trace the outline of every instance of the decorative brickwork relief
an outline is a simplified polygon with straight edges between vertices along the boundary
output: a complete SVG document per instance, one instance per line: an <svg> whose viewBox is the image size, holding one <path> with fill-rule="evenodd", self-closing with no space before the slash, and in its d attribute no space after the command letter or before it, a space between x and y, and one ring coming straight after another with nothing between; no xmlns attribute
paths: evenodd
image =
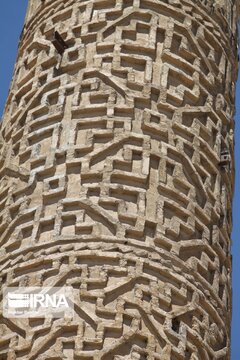
<svg viewBox="0 0 240 360"><path fill-rule="evenodd" d="M235 85L237 71L236 6L233 1L148 0L57 0L31 1L22 35L12 84L1 129L0 152L0 268L2 286L53 286L72 285L77 296L76 313L74 320L0 319L0 360L52 360L63 359L86 360L224 360L229 359L229 339L231 312L231 259L230 255L231 203L233 188L233 125ZM60 55L52 43L56 30L69 47Z"/></svg>

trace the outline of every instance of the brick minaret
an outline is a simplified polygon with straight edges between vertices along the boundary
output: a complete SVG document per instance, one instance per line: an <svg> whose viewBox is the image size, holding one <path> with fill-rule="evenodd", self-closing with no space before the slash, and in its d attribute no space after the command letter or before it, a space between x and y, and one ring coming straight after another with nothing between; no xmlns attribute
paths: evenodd
<svg viewBox="0 0 240 360"><path fill-rule="evenodd" d="M0 149L0 274L3 286L73 286L77 298L75 319L10 320L0 316L0 360L66 359L83 360L216 360L229 360L229 341L231 310L231 259L230 254L231 204L233 189L233 126L235 87L237 71L236 0L30 0L28 12L21 37L13 79L1 126Z"/></svg>

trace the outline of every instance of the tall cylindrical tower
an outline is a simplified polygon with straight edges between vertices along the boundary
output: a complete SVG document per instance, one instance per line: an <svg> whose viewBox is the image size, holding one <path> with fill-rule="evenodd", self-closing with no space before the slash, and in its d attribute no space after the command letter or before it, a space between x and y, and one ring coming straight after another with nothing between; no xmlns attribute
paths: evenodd
<svg viewBox="0 0 240 360"><path fill-rule="evenodd" d="M72 286L77 297L74 319L7 319L1 315L0 336L0 359L15 360L35 359L116 360L126 359L143 360L229 360L229 337L231 310L231 259L230 255L231 203L233 188L233 126L235 86L237 73L236 2L232 0L31 0L22 34L12 83L1 128L0 151L0 268L2 286Z"/></svg>

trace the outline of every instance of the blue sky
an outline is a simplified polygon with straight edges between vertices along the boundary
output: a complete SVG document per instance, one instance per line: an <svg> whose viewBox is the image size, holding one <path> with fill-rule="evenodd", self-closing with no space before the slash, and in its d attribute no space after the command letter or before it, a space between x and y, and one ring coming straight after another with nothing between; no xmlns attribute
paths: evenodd
<svg viewBox="0 0 240 360"><path fill-rule="evenodd" d="M0 32L1 36L0 67L0 113L2 113L10 84L14 64L16 56L16 52L18 41L22 28L27 4L27 0L9 0L5 1L2 1L0 7ZM240 125L238 120L240 117L240 81L238 81L237 88L237 97L236 102L237 106L237 110L235 118L236 123L235 136L235 160L236 172L235 193L233 207L233 217L234 227L232 235L233 273L233 310L232 333L232 353L231 360L240 360L240 343L239 339L240 329L240 239L239 235L240 231L240 221L239 217L240 211L240 132Z"/></svg>

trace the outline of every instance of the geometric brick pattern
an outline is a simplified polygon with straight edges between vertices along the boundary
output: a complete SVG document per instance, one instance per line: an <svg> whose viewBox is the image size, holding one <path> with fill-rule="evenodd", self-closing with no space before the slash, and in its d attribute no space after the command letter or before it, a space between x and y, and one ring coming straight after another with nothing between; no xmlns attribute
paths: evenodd
<svg viewBox="0 0 240 360"><path fill-rule="evenodd" d="M22 35L14 75L1 126L0 149L0 273L3 286L73 286L77 299L74 320L58 319L23 319L9 320L0 315L0 360L66 359L85 360L198 360L229 360L229 337L231 314L231 260L230 256L231 204L233 189L233 122L236 75L236 5L234 1L148 0L43 0L31 0ZM53 33L59 31L69 47L59 56L52 43ZM224 163L221 155L225 152L228 160Z"/></svg>

